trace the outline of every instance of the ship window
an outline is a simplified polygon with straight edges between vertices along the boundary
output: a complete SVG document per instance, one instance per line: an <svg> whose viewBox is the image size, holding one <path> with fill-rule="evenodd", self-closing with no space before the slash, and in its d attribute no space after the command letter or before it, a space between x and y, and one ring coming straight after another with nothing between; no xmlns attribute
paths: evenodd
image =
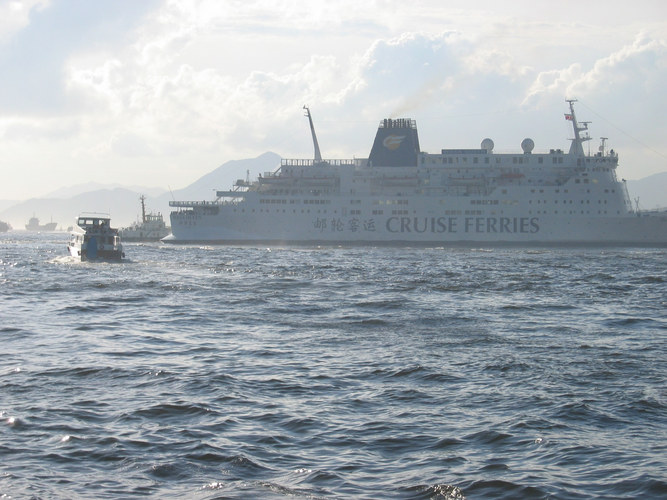
<svg viewBox="0 0 667 500"><path fill-rule="evenodd" d="M538 158L538 163L541 164L543 164L543 158L541 157Z"/></svg>

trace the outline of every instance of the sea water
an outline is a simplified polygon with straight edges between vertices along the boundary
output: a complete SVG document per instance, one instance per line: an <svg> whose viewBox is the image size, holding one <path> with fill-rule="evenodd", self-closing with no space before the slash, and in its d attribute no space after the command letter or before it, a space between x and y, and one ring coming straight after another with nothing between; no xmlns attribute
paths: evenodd
<svg viewBox="0 0 667 500"><path fill-rule="evenodd" d="M126 263L81 263L66 255L67 234L11 232L0 236L0 498L386 498L445 499L508 498L667 498L667 250L646 248L286 248L126 244Z"/></svg>

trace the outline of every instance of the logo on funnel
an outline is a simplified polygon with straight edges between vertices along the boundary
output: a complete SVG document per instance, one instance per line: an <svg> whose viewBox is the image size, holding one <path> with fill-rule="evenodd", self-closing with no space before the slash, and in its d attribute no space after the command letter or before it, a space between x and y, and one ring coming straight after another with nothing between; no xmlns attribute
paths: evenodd
<svg viewBox="0 0 667 500"><path fill-rule="evenodd" d="M392 151L397 149L405 138L405 136L389 135L383 141L383 146Z"/></svg>

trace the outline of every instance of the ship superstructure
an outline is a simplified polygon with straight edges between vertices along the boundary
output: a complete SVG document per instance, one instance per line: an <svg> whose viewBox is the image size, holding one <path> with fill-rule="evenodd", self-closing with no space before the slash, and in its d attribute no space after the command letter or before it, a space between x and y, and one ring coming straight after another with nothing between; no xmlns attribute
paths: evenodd
<svg viewBox="0 0 667 500"><path fill-rule="evenodd" d="M458 243L580 243L667 244L667 213L640 213L632 208L624 181L617 180L618 155L612 150L607 151L604 137L598 152L591 155L584 152L583 143L589 140L588 122L577 122L573 100L568 100L569 111L564 118L572 123L574 133L569 151L556 149L536 155L532 139L524 139L521 153L495 154L493 141L485 138L478 149L442 149L438 154L420 151L416 122L407 118L381 120L368 158L347 160L324 160L321 156L310 113L306 108L315 147L315 159L284 159L276 170L259 176L256 180L238 180L231 190L217 191L217 198L211 202L170 201L172 233L165 241L178 242L252 243L433 244Z"/></svg>

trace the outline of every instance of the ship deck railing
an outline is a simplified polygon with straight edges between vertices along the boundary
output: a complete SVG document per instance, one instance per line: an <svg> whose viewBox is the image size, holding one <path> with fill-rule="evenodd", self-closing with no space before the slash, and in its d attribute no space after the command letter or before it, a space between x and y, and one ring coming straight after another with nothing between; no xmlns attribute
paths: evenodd
<svg viewBox="0 0 667 500"><path fill-rule="evenodd" d="M197 206L203 206L201 207L210 206L216 206L220 204L219 202L215 201L169 201L169 206L177 208L191 208Z"/></svg>
<svg viewBox="0 0 667 500"><path fill-rule="evenodd" d="M634 210L635 213L640 216L656 216L667 217L667 207L657 207L659 208L647 209L642 209Z"/></svg>
<svg viewBox="0 0 667 500"><path fill-rule="evenodd" d="M281 167L307 167L330 166L362 166L368 159L358 159L327 159L323 160L301 159L281 159Z"/></svg>

